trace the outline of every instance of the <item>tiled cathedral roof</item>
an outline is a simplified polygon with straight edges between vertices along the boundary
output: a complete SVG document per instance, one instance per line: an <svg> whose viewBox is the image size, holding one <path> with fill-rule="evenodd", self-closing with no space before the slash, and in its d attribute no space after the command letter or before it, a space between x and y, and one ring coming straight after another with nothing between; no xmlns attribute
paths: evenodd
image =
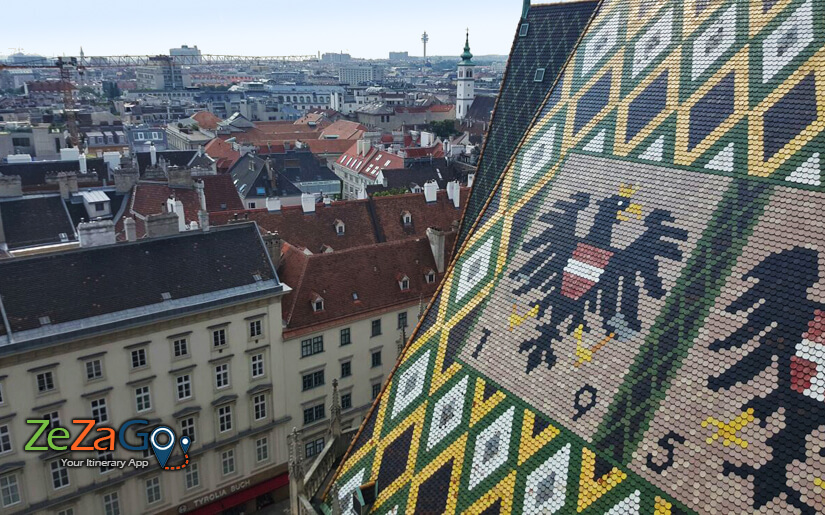
<svg viewBox="0 0 825 515"><path fill-rule="evenodd" d="M825 204L821 156L825 135L825 0L605 0L526 133L518 132L519 146L471 231L339 469L336 480L344 508L350 510L353 487L375 480L375 512L438 513L654 513L824 513L825 505L825 225L820 221ZM493 127L515 132L506 119L493 119Z"/></svg>

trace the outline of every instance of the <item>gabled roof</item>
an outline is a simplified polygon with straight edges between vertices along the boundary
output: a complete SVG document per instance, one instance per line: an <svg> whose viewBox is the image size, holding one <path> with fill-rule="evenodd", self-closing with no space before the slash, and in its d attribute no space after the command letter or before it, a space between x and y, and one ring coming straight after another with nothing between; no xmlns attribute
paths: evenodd
<svg viewBox="0 0 825 515"><path fill-rule="evenodd" d="M358 139L368 130L368 128L359 123L346 120L339 120L321 130L320 139L335 137L338 139L347 139L351 140Z"/></svg>
<svg viewBox="0 0 825 515"><path fill-rule="evenodd" d="M62 198L58 195L38 195L33 197L26 196L13 200L5 200L0 203L0 222L5 235L5 242L10 250L34 246L72 241L76 241L75 230Z"/></svg>
<svg viewBox="0 0 825 515"><path fill-rule="evenodd" d="M448 198L446 191L437 191L437 202L427 204L424 193L387 196L375 196L370 198L373 203L377 221L387 241L392 241L414 237L425 237L427 228L433 227L446 231L452 230L460 221L463 211L463 207L457 209ZM460 206L464 206L469 195L469 188L461 188L461 201ZM402 221L402 215L405 211L411 214L412 224L404 225Z"/></svg>
<svg viewBox="0 0 825 515"><path fill-rule="evenodd" d="M209 111L199 111L190 117L197 123L200 128L208 130L213 130L217 129L218 125L222 120Z"/></svg>
<svg viewBox="0 0 825 515"><path fill-rule="evenodd" d="M491 120L496 101L496 97L487 95L476 95L467 113L466 119L474 121L488 122Z"/></svg>
<svg viewBox="0 0 825 515"><path fill-rule="evenodd" d="M289 245L284 245L284 256L280 270L284 282L294 289L283 300L283 316L286 326L283 337L288 338L321 330L328 325L339 325L349 319L355 319L408 306L417 312L418 305L434 293L437 283L427 283L424 276L430 270L436 269L429 241L425 238L416 238L395 242L364 246L347 250L321 254L308 255ZM397 276L400 272L409 278L409 289L403 291L399 288ZM324 299L324 310L313 311L312 301L317 295ZM414 313L408 313L409 320L414 320ZM389 332L395 328L384 328Z"/></svg>
<svg viewBox="0 0 825 515"><path fill-rule="evenodd" d="M240 156L240 152L233 149L232 145L219 138L215 138L204 146L204 152L211 157L216 160L216 166L219 173L228 171Z"/></svg>
<svg viewBox="0 0 825 515"><path fill-rule="evenodd" d="M173 236L0 261L0 296L16 345L48 337L54 342L80 334L88 334L108 328L124 328L139 321L147 322L169 314L171 310L186 312L201 304L272 294L282 289L256 228L248 225L213 229L208 232L194 231ZM8 334L5 325L0 323L0 342ZM0 347L0 352L14 349L5 341Z"/></svg>
<svg viewBox="0 0 825 515"><path fill-rule="evenodd" d="M165 150L163 151L157 151L156 156L159 162L162 157L167 162L168 166L186 167L193 158L197 154L197 150ZM137 152L136 155L140 173L143 174L147 168L151 166L151 152Z"/></svg>

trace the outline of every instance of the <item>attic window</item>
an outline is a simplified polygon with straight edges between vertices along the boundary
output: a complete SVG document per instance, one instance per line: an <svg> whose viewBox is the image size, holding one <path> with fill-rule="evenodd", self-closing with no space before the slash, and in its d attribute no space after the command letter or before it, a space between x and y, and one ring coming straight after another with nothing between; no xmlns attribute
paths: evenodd
<svg viewBox="0 0 825 515"><path fill-rule="evenodd" d="M529 23L524 23L520 26L519 33L519 37L525 37L528 35Z"/></svg>
<svg viewBox="0 0 825 515"><path fill-rule="evenodd" d="M435 282L435 275L434 271L430 270L425 274L425 282L429 284L431 284Z"/></svg>
<svg viewBox="0 0 825 515"><path fill-rule="evenodd" d="M42 316L44 317L39 317L39 322L41 326L43 326L51 324L51 321L49 316Z"/></svg>
<svg viewBox="0 0 825 515"><path fill-rule="evenodd" d="M171 300L171 294L168 292L163 292L161 295L163 300Z"/></svg>
<svg viewBox="0 0 825 515"><path fill-rule="evenodd" d="M406 211L402 213L402 219L403 225L408 226L412 224L412 218L411 214L407 211Z"/></svg>
<svg viewBox="0 0 825 515"><path fill-rule="evenodd" d="M318 297L313 301L313 311L315 312L319 312L324 310L324 301L322 298Z"/></svg>
<svg viewBox="0 0 825 515"><path fill-rule="evenodd" d="M345 224L340 220L336 220L334 225L335 225L336 234L339 236L343 236L345 233Z"/></svg>
<svg viewBox="0 0 825 515"><path fill-rule="evenodd" d="M352 299L355 301L359 300L359 298L357 292L352 292Z"/></svg>
<svg viewBox="0 0 825 515"><path fill-rule="evenodd" d="M543 82L545 74L545 69L543 68L537 68L535 74L534 78L534 82Z"/></svg>
<svg viewBox="0 0 825 515"><path fill-rule="evenodd" d="M409 289L410 285L409 284L409 279L407 276L403 276L400 280L399 282L399 286L402 291L410 290Z"/></svg>

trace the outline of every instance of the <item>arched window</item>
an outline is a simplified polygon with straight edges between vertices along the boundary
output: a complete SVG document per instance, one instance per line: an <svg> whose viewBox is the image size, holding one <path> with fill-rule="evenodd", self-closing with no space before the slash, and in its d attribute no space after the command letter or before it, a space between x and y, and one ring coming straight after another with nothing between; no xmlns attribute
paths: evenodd
<svg viewBox="0 0 825 515"><path fill-rule="evenodd" d="M407 211L402 212L402 221L405 226L408 226L412 224L412 218L411 214Z"/></svg>

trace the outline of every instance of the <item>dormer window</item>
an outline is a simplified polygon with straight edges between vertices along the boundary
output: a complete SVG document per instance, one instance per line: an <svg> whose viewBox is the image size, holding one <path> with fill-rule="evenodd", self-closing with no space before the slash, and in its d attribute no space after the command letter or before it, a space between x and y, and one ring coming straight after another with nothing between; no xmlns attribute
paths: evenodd
<svg viewBox="0 0 825 515"><path fill-rule="evenodd" d="M411 214L407 211L402 212L402 219L403 225L408 226L412 224L412 218Z"/></svg>
<svg viewBox="0 0 825 515"><path fill-rule="evenodd" d="M314 295L312 301L312 305L314 313L315 312L319 312L324 310L324 299L318 295Z"/></svg>
<svg viewBox="0 0 825 515"><path fill-rule="evenodd" d="M410 282L408 276L400 274L399 273L398 282L399 286L402 291L404 291L409 290L410 286Z"/></svg>
<svg viewBox="0 0 825 515"><path fill-rule="evenodd" d="M428 270L425 274L425 282L429 284L431 284L435 282L436 275L434 271L432 270Z"/></svg>
<svg viewBox="0 0 825 515"><path fill-rule="evenodd" d="M343 236L345 233L345 224L340 220L335 220L334 224L336 233L339 236Z"/></svg>

